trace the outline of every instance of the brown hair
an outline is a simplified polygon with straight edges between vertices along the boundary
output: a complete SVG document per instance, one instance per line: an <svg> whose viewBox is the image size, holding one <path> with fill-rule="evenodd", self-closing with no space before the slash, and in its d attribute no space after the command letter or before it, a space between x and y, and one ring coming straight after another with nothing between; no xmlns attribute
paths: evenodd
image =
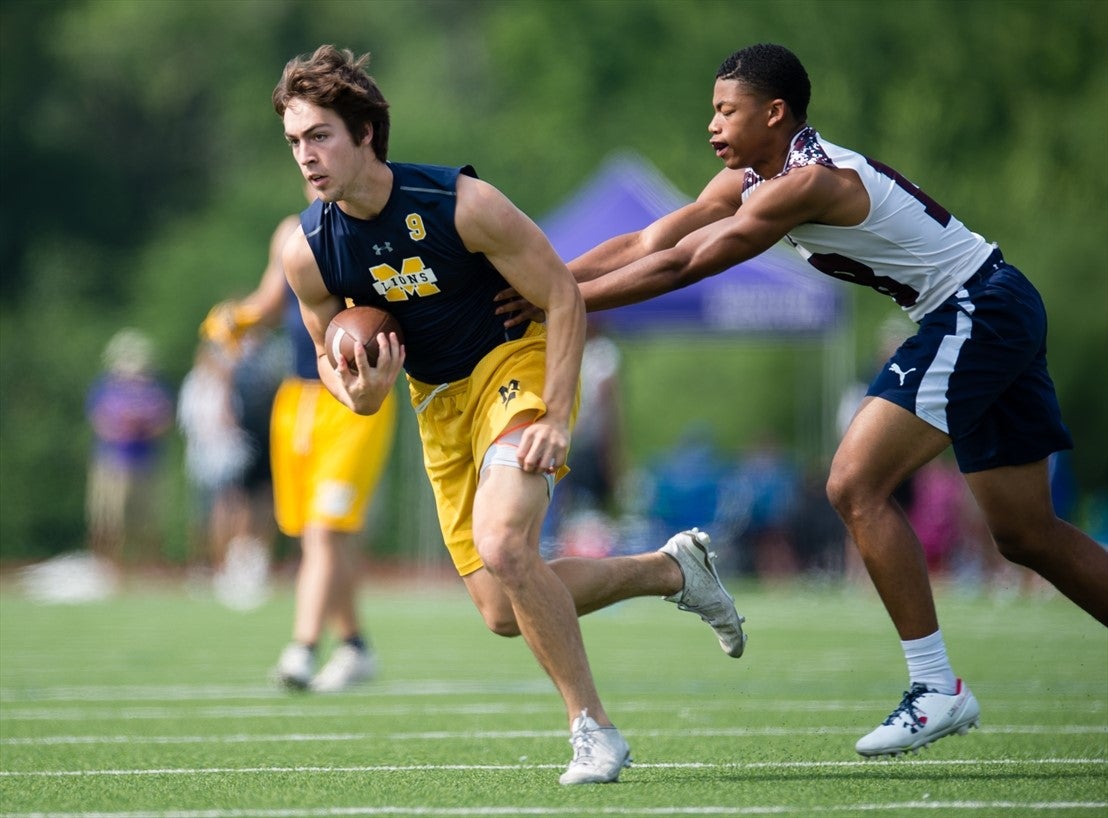
<svg viewBox="0 0 1108 818"><path fill-rule="evenodd" d="M299 98L323 108L334 110L342 119L355 142L360 142L368 126L373 126L371 144L377 157L384 162L387 158L390 121L387 102L374 80L366 71L370 58L369 52L357 57L348 49L339 49L332 45L322 45L309 56L300 55L287 63L272 96L274 110L282 118L291 100Z"/></svg>

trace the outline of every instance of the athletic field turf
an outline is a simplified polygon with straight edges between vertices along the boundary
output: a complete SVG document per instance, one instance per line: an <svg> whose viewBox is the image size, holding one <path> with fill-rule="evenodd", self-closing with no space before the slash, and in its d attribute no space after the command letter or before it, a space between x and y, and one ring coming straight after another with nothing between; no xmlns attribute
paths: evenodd
<svg viewBox="0 0 1108 818"><path fill-rule="evenodd" d="M274 818L286 816L673 816L791 815L1108 816L1108 631L1060 598L990 598L947 589L938 593L948 648L982 704L982 728L902 759L865 761L854 754L853 743L893 709L905 685L903 662L894 633L869 586L735 587L751 638L743 660L727 659L704 624L660 600L642 598L587 617L582 622L597 681L610 713L631 742L635 763L616 785L564 788L556 780L571 755L558 698L521 641L497 638L486 631L458 583L377 585L370 579L361 605L382 659L380 678L355 692L324 697L278 691L266 678L291 626L291 589L283 588L261 609L239 614L179 588L132 589L107 602L42 607L27 600L12 580L0 588L0 816L73 818Z"/></svg>

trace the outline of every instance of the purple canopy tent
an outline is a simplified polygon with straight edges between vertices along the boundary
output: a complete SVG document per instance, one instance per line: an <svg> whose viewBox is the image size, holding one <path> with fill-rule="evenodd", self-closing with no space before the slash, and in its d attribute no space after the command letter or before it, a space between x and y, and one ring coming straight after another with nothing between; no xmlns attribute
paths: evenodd
<svg viewBox="0 0 1108 818"><path fill-rule="evenodd" d="M760 256L690 286L647 301L602 313L605 327L619 333L664 330L815 335L830 331L839 320L843 304L837 284L809 267L793 249L776 246ZM689 201L647 161L633 154L623 153L613 157L567 201L540 222L561 258L568 261L610 237L644 228L659 217L678 208Z"/></svg>

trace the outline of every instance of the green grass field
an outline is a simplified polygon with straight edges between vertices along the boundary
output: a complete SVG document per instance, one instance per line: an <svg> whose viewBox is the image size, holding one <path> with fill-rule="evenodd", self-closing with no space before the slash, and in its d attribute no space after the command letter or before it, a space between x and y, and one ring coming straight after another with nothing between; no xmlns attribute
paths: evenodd
<svg viewBox="0 0 1108 818"><path fill-rule="evenodd" d="M498 638L486 632L458 582L384 586L368 581L362 606L383 663L380 678L355 692L326 697L281 692L266 679L291 625L292 599L287 587L256 611L238 614L177 588L133 589L109 601L69 606L34 605L10 580L0 588L0 814L6 818L276 818L280 816L634 816L833 815L1108 816L1108 631L1059 598L1013 598L998 600L946 590L938 595L947 641L957 671L968 679L983 707L981 730L944 740L919 754L889 761L863 760L853 753L853 741L880 721L897 702L906 680L896 638L870 587L797 585L771 589L735 587L751 637L743 660L724 657L706 625L660 600L639 599L587 617L582 622L596 678L610 713L632 745L635 763L615 785L563 788L556 779L571 755L560 701L521 641Z"/></svg>

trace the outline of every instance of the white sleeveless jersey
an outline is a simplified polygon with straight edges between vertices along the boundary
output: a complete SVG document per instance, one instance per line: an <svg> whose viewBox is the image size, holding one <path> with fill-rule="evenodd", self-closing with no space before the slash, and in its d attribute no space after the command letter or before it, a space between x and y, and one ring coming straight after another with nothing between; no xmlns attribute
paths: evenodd
<svg viewBox="0 0 1108 818"><path fill-rule="evenodd" d="M891 296L915 322L942 303L979 269L996 247L966 227L920 189L891 168L854 152L823 141L812 127L805 127L796 136L781 176L796 168L814 164L854 170L859 176L870 198L870 210L863 223L847 227L808 223L796 227L784 238L815 268L828 275L872 288ZM744 202L764 180L748 168L742 194Z"/></svg>

